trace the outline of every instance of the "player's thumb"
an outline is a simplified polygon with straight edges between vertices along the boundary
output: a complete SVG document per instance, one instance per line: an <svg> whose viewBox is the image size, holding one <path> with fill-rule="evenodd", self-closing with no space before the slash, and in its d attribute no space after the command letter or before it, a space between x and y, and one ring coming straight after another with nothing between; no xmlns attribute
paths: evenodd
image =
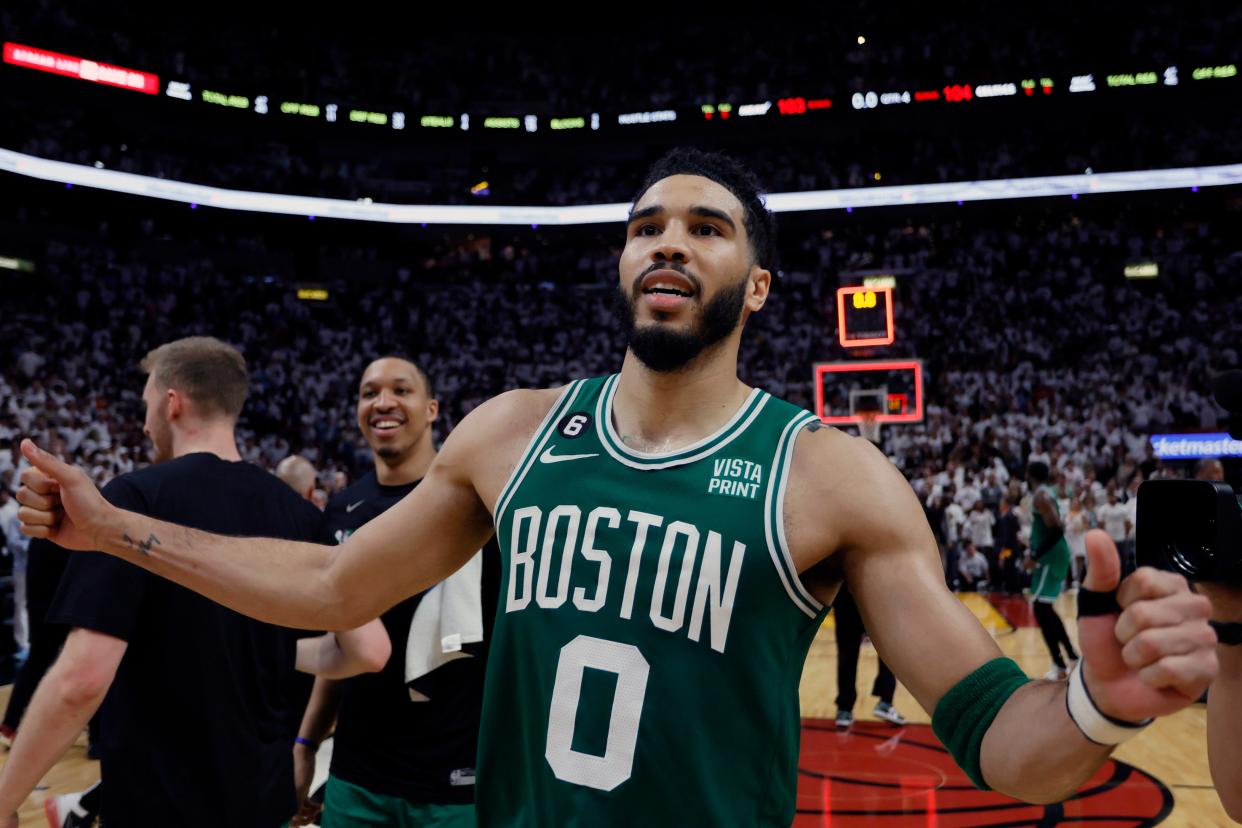
<svg viewBox="0 0 1242 828"><path fill-rule="evenodd" d="M1119 553L1113 541L1106 532L1097 528L1088 531L1085 537L1087 556L1087 572L1082 584L1083 588L1098 592L1111 592L1119 586L1121 575L1121 565Z"/></svg>
<svg viewBox="0 0 1242 828"><path fill-rule="evenodd" d="M67 482L69 474L74 468L48 452L41 449L31 440L27 438L22 440L20 448L23 455L35 468L51 477L59 483Z"/></svg>

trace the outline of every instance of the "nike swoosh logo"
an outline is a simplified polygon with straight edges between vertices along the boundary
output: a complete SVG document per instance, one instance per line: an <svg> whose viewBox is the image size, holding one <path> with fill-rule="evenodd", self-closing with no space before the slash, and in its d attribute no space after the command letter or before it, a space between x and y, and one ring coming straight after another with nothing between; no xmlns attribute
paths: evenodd
<svg viewBox="0 0 1242 828"><path fill-rule="evenodd" d="M549 464L589 458L600 456L596 453L567 455L556 455L552 453L555 448L555 445L549 447L540 455L539 459L540 463Z"/></svg>
<svg viewBox="0 0 1242 828"><path fill-rule="evenodd" d="M346 506L346 512L350 513L363 504L366 500L360 500L360 501Z"/></svg>

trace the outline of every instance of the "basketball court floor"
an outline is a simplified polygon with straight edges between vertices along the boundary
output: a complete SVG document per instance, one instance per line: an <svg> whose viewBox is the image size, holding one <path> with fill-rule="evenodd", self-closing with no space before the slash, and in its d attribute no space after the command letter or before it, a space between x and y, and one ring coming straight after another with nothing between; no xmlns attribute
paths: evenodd
<svg viewBox="0 0 1242 828"><path fill-rule="evenodd" d="M875 700L867 695L876 671L875 650L864 645L859 666L856 723L847 733L835 729L836 652L831 615L813 644L801 683L803 726L796 828L879 826L890 828L955 828L960 825L1005 828L1088 825L1098 828L1136 828L1157 825L1181 828L1215 828L1236 825L1224 814L1212 786L1206 758L1206 708L1200 704L1160 721L1116 751L1113 758L1070 800L1053 806L1029 806L995 793L977 792L932 735L928 717L899 684L894 704L911 722L901 729L873 719L869 714ZM1051 667L1047 652L1024 601L967 594L960 597L994 635L1003 651L1033 676L1041 676ZM42 802L46 796L84 789L98 778L98 763L86 760L84 735L47 777L21 810L21 828L44 828ZM1057 605L1074 637L1074 595L1064 595ZM0 688L0 706L7 701L9 687ZM8 755L0 750L0 766Z"/></svg>

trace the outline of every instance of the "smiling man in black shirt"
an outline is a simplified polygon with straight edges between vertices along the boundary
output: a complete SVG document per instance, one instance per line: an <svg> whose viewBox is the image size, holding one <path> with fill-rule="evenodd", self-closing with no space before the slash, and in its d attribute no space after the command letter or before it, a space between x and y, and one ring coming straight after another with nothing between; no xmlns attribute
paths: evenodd
<svg viewBox="0 0 1242 828"><path fill-rule="evenodd" d="M439 595L441 608L461 594L455 590L461 584L477 603L478 627L470 632L440 627L438 637L428 643L439 666L412 680L410 673L411 630L417 612L432 590L410 597L380 616L392 642L394 654L382 671L337 682L318 680L295 750L299 781L304 785L313 771L314 749L326 735L336 713L337 723L321 826L328 828L362 825L474 826L474 774L484 672L484 644L473 634L491 627L499 581L498 552L487 549L456 575L455 589ZM338 543L398 502L418 485L436 455L431 427L439 411L425 372L402 357L383 357L368 364L360 381L357 408L358 426L373 451L374 470L331 498L325 515ZM461 651L443 654L441 638L460 636ZM437 610L424 620L433 629L446 614ZM314 813L304 808L300 825Z"/></svg>
<svg viewBox="0 0 1242 828"><path fill-rule="evenodd" d="M309 685L294 672L298 636L294 631L256 621L110 556L91 554L72 558L48 614L48 621L72 627L60 656L36 692L0 779L0 826L17 825L14 811L65 751L101 703L101 817L108 826L276 828L295 810L291 749ZM234 535L252 534L306 541L327 540L322 514L274 476L239 458L233 429L248 391L243 356L222 341L194 336L153 349L141 366L149 374L143 396L146 407L144 431L152 441L154 465L111 480L103 492L111 503L149 515ZM155 538L133 538L136 547L159 543Z"/></svg>

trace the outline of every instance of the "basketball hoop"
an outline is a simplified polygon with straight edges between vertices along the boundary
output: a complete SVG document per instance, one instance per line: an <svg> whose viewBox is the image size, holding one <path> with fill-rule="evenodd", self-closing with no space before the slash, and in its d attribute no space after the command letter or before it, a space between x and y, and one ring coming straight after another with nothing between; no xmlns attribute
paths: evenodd
<svg viewBox="0 0 1242 828"><path fill-rule="evenodd" d="M878 447L881 443L881 423L879 419L880 411L868 410L857 411L857 425L860 436Z"/></svg>

